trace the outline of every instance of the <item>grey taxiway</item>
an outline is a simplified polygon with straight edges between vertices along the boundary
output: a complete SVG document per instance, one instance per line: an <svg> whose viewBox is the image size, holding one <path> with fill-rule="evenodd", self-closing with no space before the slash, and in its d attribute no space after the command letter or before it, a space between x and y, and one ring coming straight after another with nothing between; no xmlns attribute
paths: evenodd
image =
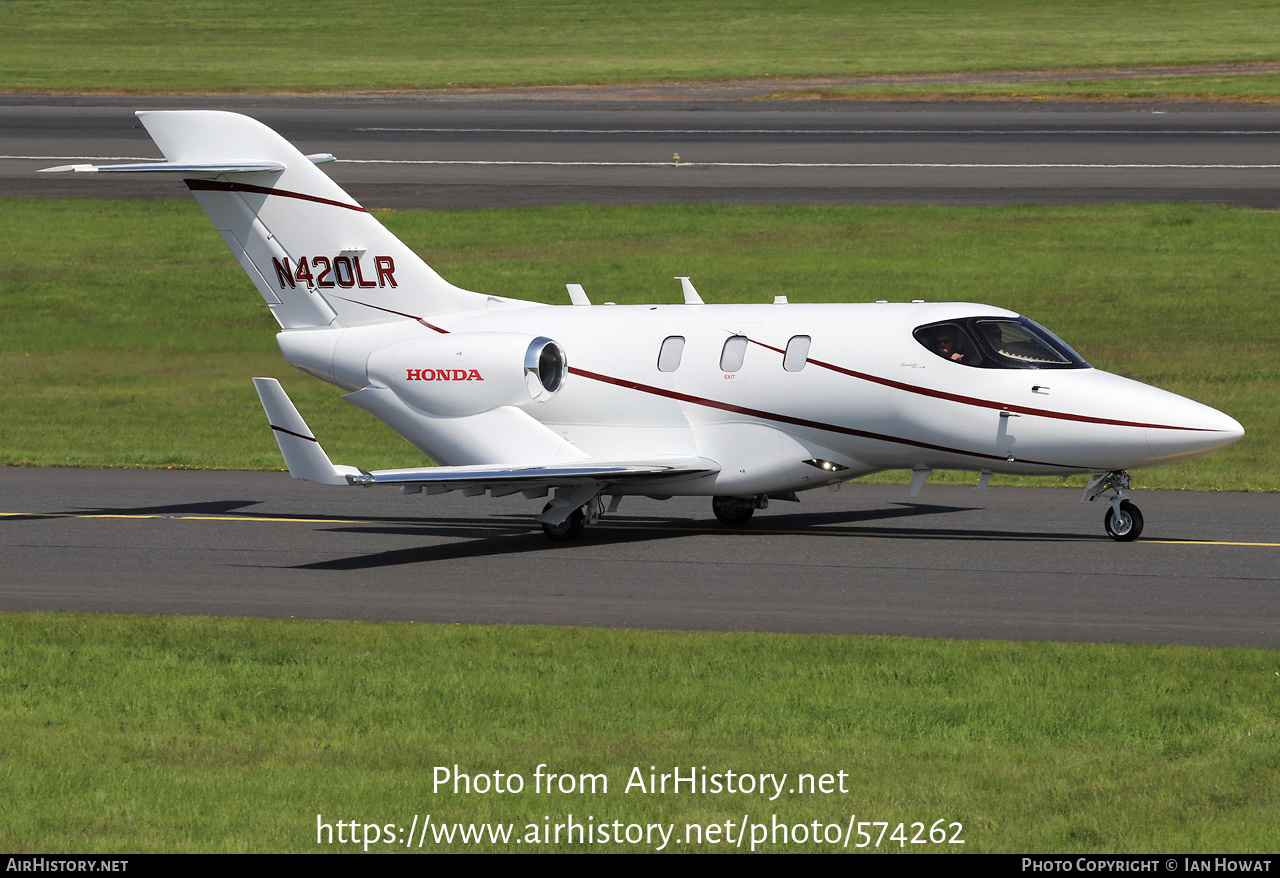
<svg viewBox="0 0 1280 878"><path fill-rule="evenodd" d="M35 174L36 169L65 163L160 158L133 114L134 109L225 109L248 113L274 128L307 153L329 152L339 159L326 170L366 207L508 206L565 203L909 203L978 204L1191 201L1280 207L1280 110L1274 107L1130 104L985 105L637 98L542 99L532 96L474 94L332 98L98 96L94 97L0 96L0 190L9 195L189 197L174 181L90 180Z"/></svg>
<svg viewBox="0 0 1280 878"><path fill-rule="evenodd" d="M909 501L906 486L846 484L840 492L808 491L800 503L774 502L741 530L728 530L713 519L708 498L679 498L664 502L632 498L573 543L551 543L532 519L540 503L519 498L405 497L387 488L326 488L272 473L0 468L0 609L236 615L443 622L848 633L1017 639L1280 647L1280 495L1137 491L1148 525L1142 541L1119 545L1102 534L1103 503L1082 504L1078 489L929 487Z"/></svg>

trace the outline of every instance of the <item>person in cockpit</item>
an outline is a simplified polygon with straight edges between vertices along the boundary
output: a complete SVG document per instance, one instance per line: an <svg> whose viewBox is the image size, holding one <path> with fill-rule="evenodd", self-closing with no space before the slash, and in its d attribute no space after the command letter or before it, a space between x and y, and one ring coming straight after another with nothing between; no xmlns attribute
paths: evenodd
<svg viewBox="0 0 1280 878"><path fill-rule="evenodd" d="M958 339L957 330L951 326L944 326L934 330L934 352L943 358L959 362L963 362L966 356Z"/></svg>

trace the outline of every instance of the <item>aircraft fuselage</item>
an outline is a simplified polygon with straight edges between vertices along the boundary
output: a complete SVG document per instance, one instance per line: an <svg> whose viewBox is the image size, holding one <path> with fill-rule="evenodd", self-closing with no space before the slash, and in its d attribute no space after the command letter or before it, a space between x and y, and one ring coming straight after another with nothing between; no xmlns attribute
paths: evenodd
<svg viewBox="0 0 1280 878"><path fill-rule="evenodd" d="M293 364L354 391L379 381L412 400L410 385L431 381L436 392L465 399L499 376L456 367L457 361L417 351L413 343L465 347L469 339L496 333L551 337L565 349L569 373L556 396L522 410L593 460L629 460L663 454L714 459L722 465L720 473L680 484L679 494L757 494L803 490L886 469L953 469L1029 475L1060 475L1141 468L1174 462L1232 443L1242 432L1237 422L1204 405L1095 368L975 368L937 356L912 335L918 327L968 317L1016 318L1004 309L966 303L590 306L502 305L492 311L335 330L312 330L304 352L295 333L281 333L282 349ZM374 350L404 347L402 359L376 376L364 368ZM431 449L447 465L495 464L480 451L452 455ZM739 362L724 363L726 342L734 336L747 339ZM788 347L797 338L810 340L802 358L786 363ZM678 357L659 362L670 339L683 339ZM654 486L633 483L617 493L648 493ZM804 461L830 461L839 470L822 470ZM337 351L327 364L312 351ZM509 462L510 450L495 452Z"/></svg>

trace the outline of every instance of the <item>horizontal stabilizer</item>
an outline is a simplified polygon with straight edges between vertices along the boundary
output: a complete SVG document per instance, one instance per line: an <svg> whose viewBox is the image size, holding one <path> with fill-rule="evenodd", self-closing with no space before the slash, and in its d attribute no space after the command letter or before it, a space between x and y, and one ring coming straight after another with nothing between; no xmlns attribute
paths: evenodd
<svg viewBox="0 0 1280 878"><path fill-rule="evenodd" d="M347 466L334 466L276 379L257 377L253 381L291 476L296 479L303 479L329 485L348 485L350 477L365 475L361 470Z"/></svg>
<svg viewBox="0 0 1280 878"><path fill-rule="evenodd" d="M214 163L184 163L156 162L110 165L74 164L41 169L37 173L59 173L63 172L86 173L155 173L178 174L186 176L216 176L222 174L273 172L283 171L286 167L283 163L270 161L258 162Z"/></svg>
<svg viewBox="0 0 1280 878"><path fill-rule="evenodd" d="M107 165L73 164L41 169L36 173L148 173L171 174L186 176L215 176L223 174L235 174L273 172L281 172L287 167L283 162L270 160L253 161L193 163L169 162L149 162ZM315 165L337 161L331 153L319 153L305 156Z"/></svg>

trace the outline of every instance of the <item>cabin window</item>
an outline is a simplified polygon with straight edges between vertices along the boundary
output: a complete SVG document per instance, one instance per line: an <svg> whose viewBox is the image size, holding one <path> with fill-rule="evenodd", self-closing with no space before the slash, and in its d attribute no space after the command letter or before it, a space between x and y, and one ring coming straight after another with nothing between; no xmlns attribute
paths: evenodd
<svg viewBox="0 0 1280 878"><path fill-rule="evenodd" d="M918 343L938 357L964 365L986 368L1054 369L1071 368L1089 368L1089 364L1056 335L1025 317L970 317L918 327L913 334Z"/></svg>
<svg viewBox="0 0 1280 878"><path fill-rule="evenodd" d="M786 371L793 372L801 371L807 362L807 358L812 338L808 336L795 336L790 339L787 345L783 362L783 366Z"/></svg>
<svg viewBox="0 0 1280 878"><path fill-rule="evenodd" d="M746 336L736 335L729 338L724 344L720 361L721 372L734 373L741 369L744 361L748 340Z"/></svg>
<svg viewBox="0 0 1280 878"><path fill-rule="evenodd" d="M679 368L681 360L683 348L685 344L685 338L677 336L665 338L660 349L657 365L660 372L674 372Z"/></svg>

